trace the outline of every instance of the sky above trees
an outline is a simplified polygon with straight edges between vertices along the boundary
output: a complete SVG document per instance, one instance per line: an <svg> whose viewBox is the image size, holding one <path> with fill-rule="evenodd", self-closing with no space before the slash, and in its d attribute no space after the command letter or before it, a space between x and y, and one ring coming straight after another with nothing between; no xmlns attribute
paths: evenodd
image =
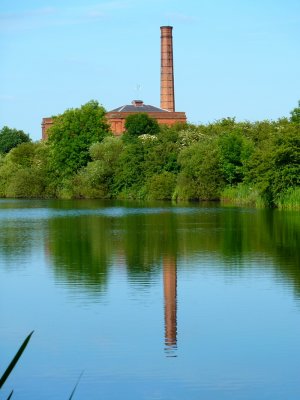
<svg viewBox="0 0 300 400"><path fill-rule="evenodd" d="M62 113L68 108L79 107L92 99L99 101L108 111L121 105L130 103L133 99L140 98L147 104L160 105L160 25L170 25L174 26L175 98L177 111L186 111L189 123L205 123L225 117L236 117L237 121L272 119L288 116L290 111L297 106L300 95L299 64L300 6L299 0L222 0L121 0L117 1L87 0L2 0L0 7L0 49L2 56L0 67L0 128L5 125L28 132L33 140L41 139L41 118Z"/></svg>

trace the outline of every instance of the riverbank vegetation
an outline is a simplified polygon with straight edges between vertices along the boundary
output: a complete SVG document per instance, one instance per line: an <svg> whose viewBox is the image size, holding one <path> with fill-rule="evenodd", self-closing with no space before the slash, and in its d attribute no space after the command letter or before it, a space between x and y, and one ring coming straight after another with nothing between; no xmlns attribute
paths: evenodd
<svg viewBox="0 0 300 400"><path fill-rule="evenodd" d="M300 105L292 111L289 118L283 118L276 121L238 122L231 118L227 118L205 125L175 125L171 127L160 126L146 114L135 114L126 121L126 133L121 137L113 137L105 118L105 110L95 101L91 101L80 108L68 110L60 116L54 118L54 123L49 132L49 141L36 143L28 142L22 143L0 156L0 196L20 198L88 198L193 201L210 200L219 200L225 203L263 207L276 207L284 209L300 209Z"/></svg>

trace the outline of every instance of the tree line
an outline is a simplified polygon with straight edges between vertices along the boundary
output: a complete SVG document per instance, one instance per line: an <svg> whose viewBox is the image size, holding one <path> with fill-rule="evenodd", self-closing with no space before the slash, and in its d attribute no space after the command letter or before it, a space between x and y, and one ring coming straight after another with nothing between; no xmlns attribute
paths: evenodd
<svg viewBox="0 0 300 400"><path fill-rule="evenodd" d="M4 127L0 132L0 197L25 198L85 198L195 201L218 200L235 204L300 209L300 103L290 114L290 118L282 118L275 121L236 122L234 118L226 118L204 125L180 124L169 127L162 125L144 113L133 114L126 119L125 132L121 137L114 137L105 118L105 109L96 101L92 100L79 108L67 110L62 114L53 118L53 124L49 129L49 139L45 142L32 142L24 132Z"/></svg>

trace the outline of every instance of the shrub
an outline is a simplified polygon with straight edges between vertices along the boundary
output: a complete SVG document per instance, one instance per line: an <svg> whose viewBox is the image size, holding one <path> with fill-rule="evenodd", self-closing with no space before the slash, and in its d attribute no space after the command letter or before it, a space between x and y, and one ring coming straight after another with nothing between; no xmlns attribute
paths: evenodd
<svg viewBox="0 0 300 400"><path fill-rule="evenodd" d="M30 168L25 168L23 169L19 169L14 172L14 177L9 182L6 187L6 197L21 198L35 198L43 196L45 187L44 182L43 176L36 169Z"/></svg>
<svg viewBox="0 0 300 400"><path fill-rule="evenodd" d="M171 200L176 184L176 175L170 172L165 171L160 174L156 174L149 178L146 184L146 188L147 198L153 200Z"/></svg>
<svg viewBox="0 0 300 400"><path fill-rule="evenodd" d="M181 171L178 176L176 191L176 198L179 200L212 200L219 199L220 193L224 186L224 182L220 168L219 153L218 149L214 140L211 141L207 140L205 141L194 144L182 151L179 156L179 163L181 167Z"/></svg>

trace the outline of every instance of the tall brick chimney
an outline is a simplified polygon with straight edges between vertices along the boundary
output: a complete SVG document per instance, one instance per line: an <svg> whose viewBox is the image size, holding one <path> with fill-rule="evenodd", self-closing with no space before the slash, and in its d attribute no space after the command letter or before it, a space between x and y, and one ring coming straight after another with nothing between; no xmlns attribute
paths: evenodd
<svg viewBox="0 0 300 400"><path fill-rule="evenodd" d="M160 107L169 111L174 112L175 110L174 83L173 60L173 48L172 31L173 27L169 26L163 26L159 29L161 29L161 96Z"/></svg>

